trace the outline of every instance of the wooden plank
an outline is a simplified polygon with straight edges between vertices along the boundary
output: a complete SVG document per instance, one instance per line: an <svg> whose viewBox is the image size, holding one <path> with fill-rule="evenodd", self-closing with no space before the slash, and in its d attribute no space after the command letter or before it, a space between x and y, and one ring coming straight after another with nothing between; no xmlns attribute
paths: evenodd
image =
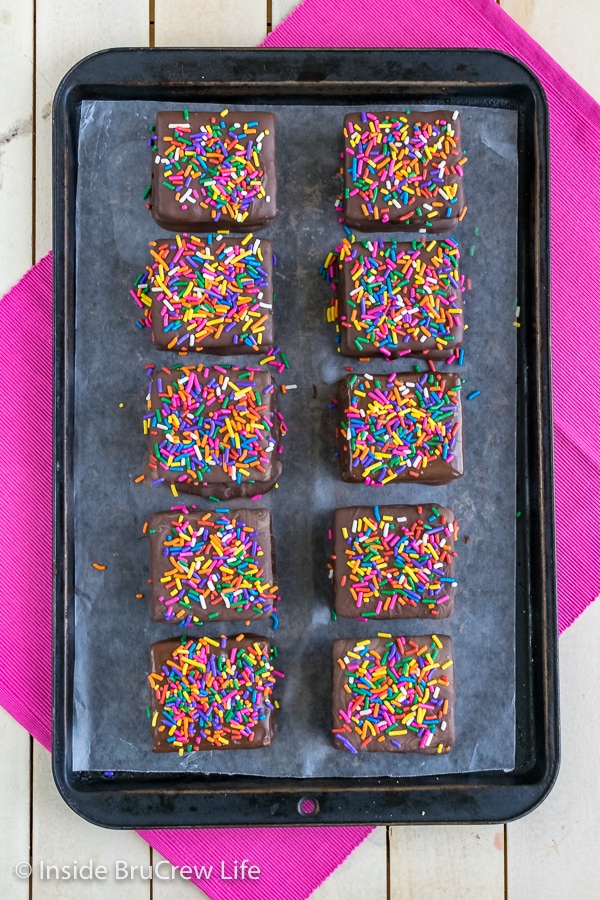
<svg viewBox="0 0 600 900"><path fill-rule="evenodd" d="M500 5L513 18L593 96L600 101L600 55L598 51L598 35L600 31L600 6L587 0L571 0L566 6L564 0L500 0Z"/></svg>
<svg viewBox="0 0 600 900"><path fill-rule="evenodd" d="M420 900L424 892L424 884L434 893L443 894L445 900L505 900L504 855L504 827L488 825L478 826L432 826L402 826L390 828L390 900Z"/></svg>
<svg viewBox="0 0 600 900"><path fill-rule="evenodd" d="M210 900L207 894L190 881L183 878L178 874L171 878L171 864L160 854L156 851L152 851L152 858L154 870L152 900ZM202 859L190 860L190 864L199 866L203 864ZM210 881L219 881L219 874L213 872Z"/></svg>
<svg viewBox="0 0 600 900"><path fill-rule="evenodd" d="M548 898L593 898L600 894L600 817L598 813L600 798L600 772L597 762L597 749L600 744L600 720L592 712L597 701L597 685L600 678L600 655L596 650L600 642L600 598L598 598L560 638L561 692L561 766L557 782L549 797L531 814L507 827L508 900L524 900L536 896ZM583 658L582 647L589 648Z"/></svg>
<svg viewBox="0 0 600 900"><path fill-rule="evenodd" d="M18 877L15 870L18 865L25 866L29 863L30 845L30 754L31 738L24 729L0 707L0 770L3 774L0 780L0 833L2 840L0 875L0 897L16 900L29 900L29 879L23 869L19 870L22 874Z"/></svg>
<svg viewBox="0 0 600 900"><path fill-rule="evenodd" d="M0 207L2 211L0 218L0 246L11 249L4 257L0 272L0 297L16 283L32 263L32 193L33 127L33 0L16 3L12 0L0 0L0 98Z"/></svg>
<svg viewBox="0 0 600 900"><path fill-rule="evenodd" d="M155 0L155 46L242 47L256 46L267 36L267 0L206 0L201 4L191 5L189 0ZM196 14L191 14L195 8Z"/></svg>
<svg viewBox="0 0 600 900"><path fill-rule="evenodd" d="M94 3L82 3L75 0L36 0L36 57L35 122L36 184L35 259L45 255L51 247L51 120L53 95L63 76L80 59L96 51L110 47L147 46L149 39L149 5L139 0L106 0Z"/></svg>
<svg viewBox="0 0 600 900"><path fill-rule="evenodd" d="M272 0L272 27L274 28L278 25L300 4L300 0Z"/></svg>
<svg viewBox="0 0 600 900"><path fill-rule="evenodd" d="M147 843L134 832L115 831L98 827L85 821L69 808L59 794L53 781L50 753L35 743L33 766L33 795L32 900L101 900L116 897L120 900L150 900L150 849ZM74 877L74 866L80 867L91 863L94 868L103 865L106 869L106 878L89 880ZM49 866L69 867L72 878L56 878Z"/></svg>
<svg viewBox="0 0 600 900"><path fill-rule="evenodd" d="M383 900L387 899L387 860L386 827L378 827L357 847L351 853L347 858L310 896L310 900Z"/></svg>

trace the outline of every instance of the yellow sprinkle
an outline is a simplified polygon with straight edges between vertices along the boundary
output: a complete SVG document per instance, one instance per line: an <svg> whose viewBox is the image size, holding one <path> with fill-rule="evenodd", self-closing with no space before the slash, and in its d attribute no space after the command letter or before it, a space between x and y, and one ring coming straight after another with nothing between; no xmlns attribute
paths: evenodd
<svg viewBox="0 0 600 900"><path fill-rule="evenodd" d="M520 322L514 321L513 324L515 327L520 328L521 326Z"/></svg>
<svg viewBox="0 0 600 900"><path fill-rule="evenodd" d="M175 484L172 483L170 486L172 492L174 496L174 497L178 497L178 493Z"/></svg>
<svg viewBox="0 0 600 900"><path fill-rule="evenodd" d="M453 665L453 660L448 660L448 661L443 664L442 663L441 669L443 670Z"/></svg>
<svg viewBox="0 0 600 900"><path fill-rule="evenodd" d="M378 633L378 635L376 636L383 638L390 638L393 636L389 633Z"/></svg>
<svg viewBox="0 0 600 900"><path fill-rule="evenodd" d="M122 403L119 403L119 408L123 408L124 407L124 403L120 402Z"/></svg>
<svg viewBox="0 0 600 900"><path fill-rule="evenodd" d="M437 646L437 647L441 649L443 645L442 644L442 643L437 636L436 634L432 635L432 639Z"/></svg>

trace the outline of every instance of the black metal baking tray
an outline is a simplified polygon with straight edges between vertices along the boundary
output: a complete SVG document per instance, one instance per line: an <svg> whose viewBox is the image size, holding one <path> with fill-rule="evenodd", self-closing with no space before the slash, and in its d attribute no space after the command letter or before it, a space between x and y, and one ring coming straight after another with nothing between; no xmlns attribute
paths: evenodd
<svg viewBox="0 0 600 900"><path fill-rule="evenodd" d="M548 130L545 95L535 78L520 62L493 51L382 51L152 50L109 50L82 61L66 76L57 93L54 110L55 483L54 536L55 570L54 775L63 797L81 816L111 827L234 825L505 821L523 814L540 802L552 786L558 767L557 651L549 331ZM73 463L76 228L75 215L81 101L122 100L187 103L330 105L383 106L391 95L408 104L514 109L518 117L518 296L521 309L521 333L517 345L517 506L521 513L516 541L516 758L514 770L412 777L297 778L187 773L117 773L110 780L95 772L74 771L72 752L74 645ZM305 796L315 799L310 819L300 809Z"/></svg>

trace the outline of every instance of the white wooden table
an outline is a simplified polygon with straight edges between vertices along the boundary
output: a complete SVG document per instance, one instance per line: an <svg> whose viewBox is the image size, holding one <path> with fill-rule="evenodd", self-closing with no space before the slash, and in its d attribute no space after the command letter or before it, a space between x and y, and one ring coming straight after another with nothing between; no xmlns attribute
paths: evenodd
<svg viewBox="0 0 600 900"><path fill-rule="evenodd" d="M443 886L446 900L526 900L596 900L600 895L600 768L596 757L600 743L600 720L597 716L597 686L600 680L600 655L586 655L592 670L582 674L578 660L581 643L600 647L600 599L561 638L562 765L557 785L547 801L536 812L513 824L501 826L407 827L378 828L313 895L313 900L417 900ZM166 45L175 41L197 46L249 46L257 43L296 6L297 0L196 0L198 19L185 33L169 27L195 0L0 0L0 246L7 248L0 269L0 296L51 247L51 101L58 82L71 65L87 54L111 46ZM112 832L88 824L71 812L58 795L51 776L50 756L0 709L0 900L47 900L51 898L156 900L204 900L205 894L185 881L53 881L39 878L39 864L82 865L90 860L113 871L116 859L147 868L158 856L134 833ZM600 23L598 0L501 0L501 5L600 101L600 56L597 49ZM30 879L15 876L15 865L32 862L34 874ZM428 850L437 845L437 858Z"/></svg>

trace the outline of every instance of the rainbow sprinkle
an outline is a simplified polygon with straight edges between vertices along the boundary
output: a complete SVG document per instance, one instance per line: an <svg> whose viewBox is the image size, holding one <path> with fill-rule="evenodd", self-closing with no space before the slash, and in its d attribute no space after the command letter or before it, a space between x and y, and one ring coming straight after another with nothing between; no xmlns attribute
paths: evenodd
<svg viewBox="0 0 600 900"><path fill-rule="evenodd" d="M161 571L153 574L159 602L164 605L164 618L186 627L222 617L246 619L272 615L279 599L276 587L265 580L263 557L271 555L271 547L262 548L256 529L243 521L243 510L237 513L213 512L191 516L185 509L181 512L172 511L167 534L161 532L160 543L162 556ZM153 531L166 514L156 514L150 521L150 541L154 540Z"/></svg>
<svg viewBox="0 0 600 900"><path fill-rule="evenodd" d="M280 449L279 436L286 430L275 406L275 385L269 372L216 366L212 368L183 367L179 370L161 369L153 372L147 403L149 412L144 418L150 443L149 466L156 476L153 483L163 480L196 486L230 481L235 483L268 481L272 474L274 451Z"/></svg>
<svg viewBox="0 0 600 900"><path fill-rule="evenodd" d="M403 616L414 611L420 616L435 616L451 610L453 603L454 575L455 543L459 528L448 509L441 511L436 507L384 506L335 511L335 527L336 541L341 534L344 545L344 556L333 560L336 577L336 609L341 615L349 602L359 614ZM353 514L352 522L347 519L349 511Z"/></svg>
<svg viewBox="0 0 600 900"><path fill-rule="evenodd" d="M187 118L173 111L166 118L172 120L164 130L159 123L165 118L161 113L157 120L157 154L154 161L156 166L162 168L162 186L171 192L183 211L196 204L209 212L211 218L216 222L222 220L242 224L248 217L257 201L271 202L266 187L266 173L261 157L264 141L274 139L274 127L259 129L259 120L247 120L248 113L231 113L224 111L220 114L192 114ZM273 115L261 113L261 121L275 122Z"/></svg>
<svg viewBox="0 0 600 900"><path fill-rule="evenodd" d="M467 208L462 206L462 190L463 166L467 162L460 145L459 112L412 113L408 110L404 113L355 113L345 117L344 185L343 203L346 220L352 225L355 218L361 216L372 223L377 220L384 226L390 222L411 231L418 225L424 229L440 227L441 219L461 219ZM350 223L348 216L350 207L357 212Z"/></svg>
<svg viewBox="0 0 600 900"><path fill-rule="evenodd" d="M336 641L334 645L334 684L340 685L335 691L334 724L334 745L339 749L345 748L351 752L370 751L445 753L449 751L454 739L453 706L454 691L452 675L451 642L450 637L433 635L392 638L388 635L373 639Z"/></svg>
<svg viewBox="0 0 600 900"><path fill-rule="evenodd" d="M461 379L454 374L431 371L425 373L372 376L351 374L341 382L340 423L342 476L344 480L363 482L381 487L391 481L418 478L426 482L429 477L436 483L442 483L462 474L461 407L460 399Z"/></svg>
<svg viewBox="0 0 600 900"><path fill-rule="evenodd" d="M177 234L173 238L150 242L150 251L153 261L139 278L132 294L143 311L145 318L138 323L152 326L157 347L174 351L199 350L217 347L245 352L262 352L272 341L272 255L270 242L258 239L249 234L242 238L210 235L205 239L191 235Z"/></svg>
<svg viewBox="0 0 600 900"><path fill-rule="evenodd" d="M345 355L363 357L381 355L389 359L411 355L433 355L443 357L456 353L462 337L462 304L459 298L464 289L464 277L459 274L459 244L451 238L440 241L401 243L378 240L353 242L347 238L327 257L321 273L336 289L327 319L336 322L341 338L341 352Z"/></svg>
<svg viewBox="0 0 600 900"><path fill-rule="evenodd" d="M233 640L221 636L218 640L206 637L194 638L183 637L179 644L172 641L160 642L151 646L152 666L160 669L148 675L152 691L151 723L154 737L154 749L177 751L181 754L192 751L269 745L271 738L271 712L274 708L272 697L277 675L283 677L271 665L271 647L265 639L240 636Z"/></svg>

